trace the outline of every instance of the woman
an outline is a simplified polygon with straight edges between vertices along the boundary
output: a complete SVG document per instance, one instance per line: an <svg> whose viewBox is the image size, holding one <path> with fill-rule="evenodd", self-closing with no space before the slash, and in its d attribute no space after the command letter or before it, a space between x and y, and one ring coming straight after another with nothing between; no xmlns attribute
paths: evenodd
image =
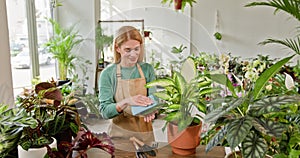
<svg viewBox="0 0 300 158"><path fill-rule="evenodd" d="M117 32L114 41L114 63L105 68L101 73L99 81L99 89L100 111L105 119L113 119L108 132L112 138L120 138L129 139L129 137L134 136L144 141L149 142L154 141L154 138L151 120L155 118L154 113L146 116L133 116L131 112L131 105L146 106L151 104L154 102L148 96L152 94L156 89L146 89L145 84L155 79L155 75L153 67L150 64L142 62L143 58L143 38L137 29L131 26L122 26Z"/></svg>

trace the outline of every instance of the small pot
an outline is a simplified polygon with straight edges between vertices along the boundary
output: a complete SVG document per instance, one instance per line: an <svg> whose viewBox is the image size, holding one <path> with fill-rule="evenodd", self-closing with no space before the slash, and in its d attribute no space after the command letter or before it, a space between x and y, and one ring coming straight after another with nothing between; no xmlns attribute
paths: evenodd
<svg viewBox="0 0 300 158"><path fill-rule="evenodd" d="M19 144L18 146L18 158L43 158L47 152L47 148L46 147L38 148L31 148L27 150L29 151L24 150ZM53 139L53 142L49 145L51 149L52 148L57 148L57 142L55 138L51 138Z"/></svg>

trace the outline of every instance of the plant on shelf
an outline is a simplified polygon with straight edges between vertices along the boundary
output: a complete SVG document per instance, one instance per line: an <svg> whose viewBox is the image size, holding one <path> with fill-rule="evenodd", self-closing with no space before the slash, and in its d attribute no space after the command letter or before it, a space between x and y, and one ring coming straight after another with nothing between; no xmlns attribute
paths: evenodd
<svg viewBox="0 0 300 158"><path fill-rule="evenodd" d="M183 136L187 134L181 134L181 132L185 131L190 128L197 128L196 134L191 138L186 138L190 140L184 140L185 142L188 141L194 142L194 147L182 147L185 148L195 148L199 143L200 139L199 137L201 125L201 120L202 116L206 113L206 103L205 96L213 92L213 90L210 86L211 82L207 77L203 76L198 76L195 66L194 60L192 58L188 58L183 62L182 68L180 72L174 71L171 77L160 78L146 84L146 87L150 87L157 86L163 87L164 89L153 94L159 98L163 101L163 105L161 114L163 115L166 122L165 126L163 128L164 131L168 124L168 132L171 132L170 136L179 135ZM172 149L174 153L185 155L191 154L195 152L191 149L192 153L181 153L180 151L176 151L176 147L177 147L176 142L172 137L168 137L168 140L171 144L176 146L175 148ZM171 128L174 126L178 126L178 130L174 132Z"/></svg>
<svg viewBox="0 0 300 158"><path fill-rule="evenodd" d="M161 3L164 4L168 3L169 1L169 5L172 3L174 3L174 6L175 10L180 10L184 11L185 8L188 3L192 8L194 2L195 4L196 2L196 0L162 0Z"/></svg>
<svg viewBox="0 0 300 158"><path fill-rule="evenodd" d="M104 52L104 48L110 46L113 42L113 36L111 35L112 36L105 35L103 29L102 29L100 24L99 23L96 29L96 43L97 53L100 55L98 61L99 66L103 68L105 67Z"/></svg>
<svg viewBox="0 0 300 158"><path fill-rule="evenodd" d="M77 33L79 32L74 30L75 26L75 25L72 26L68 28L63 28L59 23L52 19L48 19L51 24L52 24L54 33L53 37L51 37L49 41L45 43L45 45L53 55L53 59L54 58L58 61L59 77L60 80L67 80L68 75L72 74L72 73L75 68L75 62L79 57L73 53L74 50L79 44L83 42L84 39Z"/></svg>
<svg viewBox="0 0 300 158"><path fill-rule="evenodd" d="M254 82L240 81L241 91L242 91L241 96L237 95L233 85L226 75L220 74L211 74L211 79L215 82L220 84L226 86L226 91L228 90L232 93L228 93L225 97L214 98L209 102L210 106L207 114L204 118L204 121L213 125L210 131L212 131L210 140L206 147L206 151L208 151L219 144L224 144L224 140L228 144L231 149L239 148L243 156L249 158L263 157L267 154L272 155L279 151L277 148L276 151L269 150L272 145L285 142L282 138L284 133L287 131L288 117L299 115L300 95L295 91L289 91L285 93L272 94L266 93L262 93L265 89L268 82L290 59L294 57L294 55L278 61L262 72Z"/></svg>
<svg viewBox="0 0 300 158"><path fill-rule="evenodd" d="M266 6L275 8L275 9L274 13L278 13L276 12L281 11L285 12L298 20L299 23L300 19L300 16L299 11L300 1L296 0L269 0L265 2L264 1L258 2L252 2L246 5L246 7L261 6ZM283 40L277 39L273 39L271 38L259 43L264 45L266 44L270 44L273 43L282 45L293 50L296 54L300 55L300 39L299 32L296 37L293 39L287 39Z"/></svg>

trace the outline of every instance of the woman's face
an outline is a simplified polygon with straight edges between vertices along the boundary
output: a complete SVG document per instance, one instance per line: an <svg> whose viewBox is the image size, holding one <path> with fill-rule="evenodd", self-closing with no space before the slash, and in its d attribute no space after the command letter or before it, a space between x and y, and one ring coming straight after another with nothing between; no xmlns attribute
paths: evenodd
<svg viewBox="0 0 300 158"><path fill-rule="evenodd" d="M141 46L139 41L135 40L129 40L125 42L119 47L117 47L117 52L119 52L121 56L121 63L126 64L122 66L133 66L137 63L141 50Z"/></svg>

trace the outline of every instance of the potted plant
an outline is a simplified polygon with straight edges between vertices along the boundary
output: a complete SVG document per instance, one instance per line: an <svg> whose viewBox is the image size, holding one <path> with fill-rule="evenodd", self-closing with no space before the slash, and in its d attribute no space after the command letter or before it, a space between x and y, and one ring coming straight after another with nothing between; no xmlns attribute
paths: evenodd
<svg viewBox="0 0 300 158"><path fill-rule="evenodd" d="M113 42L113 36L111 35L109 36L104 34L104 33L103 29L102 29L100 24L99 24L96 29L96 42L97 54L99 54L98 58L99 56L98 63L100 68L104 68L106 66L105 63L104 56L105 58L104 53L104 48L112 44Z"/></svg>
<svg viewBox="0 0 300 158"><path fill-rule="evenodd" d="M72 73L75 67L74 63L78 57L73 52L74 48L78 46L84 40L78 33L78 31L74 31L75 25L72 26L68 28L63 28L59 23L52 19L48 19L50 23L51 23L53 27L54 33L53 37L47 42L46 41L45 45L49 50L49 52L53 54L53 58L54 58L58 61L59 79L62 80L67 80L68 74Z"/></svg>
<svg viewBox="0 0 300 158"><path fill-rule="evenodd" d="M39 157L43 157L47 153L51 157L52 152L51 148L56 148L51 143L63 140L57 137L57 136L64 131L69 130L76 134L81 125L80 119L75 107L72 106L76 100L73 99L72 95L63 96L60 90L56 87L54 83L46 82L42 82L34 86L34 90L29 89L25 89L24 94L17 96L17 108L16 108L4 113L8 115L1 122L1 130L5 131L2 134L9 137L3 137L3 142L9 141L18 143L12 143L11 150L17 151L18 147L18 157L22 158L22 153L25 152L27 156L33 157L32 153L26 153L33 151L41 150ZM64 132L64 138L68 137Z"/></svg>
<svg viewBox="0 0 300 158"><path fill-rule="evenodd" d="M297 115L299 108L300 97L295 90L294 92L288 91L287 93L274 95L274 94L263 93L265 86L272 77L277 73L278 73L282 66L288 62L293 56L291 56L278 61L267 69L263 71L255 81L248 85L244 82L239 81L243 90L242 96L239 97L236 93L232 84L227 76L219 74L212 74L211 79L216 82L226 86L227 90L231 91L225 98L216 98L210 101L210 110L204 118L204 122L213 124L211 131L215 131L211 135L210 140L206 147L206 151L208 151L218 144L224 144L224 140L232 150L238 147L244 157L264 157L268 154L273 155L275 151L269 150L272 143L276 144L283 141L282 137L287 128L288 117Z"/></svg>
<svg viewBox="0 0 300 158"><path fill-rule="evenodd" d="M66 157L68 158L71 157L80 158L82 157L87 158L87 157L91 158L95 158L103 156L103 153L93 149L99 149L103 150L108 153L112 157L114 157L114 151L115 149L113 144L110 138L105 132L98 134L94 134L90 131L87 129L82 127L77 134L77 135L73 140L72 142L61 142L58 147L62 149L60 150L64 150L68 153Z"/></svg>
<svg viewBox="0 0 300 158"><path fill-rule="evenodd" d="M168 140L172 147L172 151L177 154L182 155L189 155L195 153L195 149L199 144L200 140L201 118L206 112L205 94L210 94L213 90L210 86L210 80L204 76L198 76L195 66L194 60L192 58L188 58L183 62L182 68L180 72L174 71L171 77L160 78L146 84L146 87L160 86L164 89L153 94L162 100L164 105L161 113L164 117L166 123L163 129L164 131L167 125L168 127ZM183 132L190 132L192 130L191 134L186 134ZM180 140L181 137L185 140ZM185 136L192 136L189 138ZM180 146L185 145L187 146Z"/></svg>
<svg viewBox="0 0 300 158"><path fill-rule="evenodd" d="M167 4L165 3L169 2L169 5L174 2L174 6L175 10L180 10L184 11L184 7L185 8L187 3L192 7L194 2L195 4L196 2L196 0L162 0L161 3L163 4Z"/></svg>
<svg viewBox="0 0 300 158"><path fill-rule="evenodd" d="M25 117L26 112L22 111L19 111L15 108L7 108L10 106L6 105L0 104L0 153L0 157L17 157L17 150L16 148L18 144L19 138L21 137L22 133L22 128L25 127L29 126L35 123L34 119L30 117ZM15 123L17 122L18 124Z"/></svg>

